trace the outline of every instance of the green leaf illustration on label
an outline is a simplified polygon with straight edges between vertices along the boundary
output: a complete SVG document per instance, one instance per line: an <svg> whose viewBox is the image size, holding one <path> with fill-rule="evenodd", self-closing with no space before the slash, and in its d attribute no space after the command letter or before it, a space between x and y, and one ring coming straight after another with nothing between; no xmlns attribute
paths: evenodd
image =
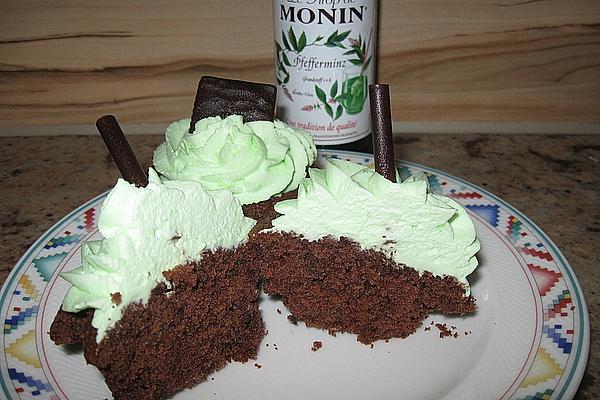
<svg viewBox="0 0 600 400"><path fill-rule="evenodd" d="M326 104L327 102L326 95L324 91L319 87L316 84L315 86L315 91L318 98L322 103Z"/></svg>
<svg viewBox="0 0 600 400"><path fill-rule="evenodd" d="M337 120L340 116L341 118L342 112L343 114L343 109L341 105L339 105L336 110L336 114L334 120Z"/></svg>
<svg viewBox="0 0 600 400"><path fill-rule="evenodd" d="M335 98L337 94L338 86L337 81L335 81L330 90L330 96L331 98Z"/></svg>
<svg viewBox="0 0 600 400"><path fill-rule="evenodd" d="M298 45L296 37L292 28L290 27L288 34L289 40L291 45L294 50L294 51L298 52Z"/></svg>
<svg viewBox="0 0 600 400"><path fill-rule="evenodd" d="M315 105L310 109L320 109L321 105L325 111L330 118L334 121L340 118L343 112L343 107L339 103L340 96L336 96L338 89L338 84L336 80L329 89L330 97L328 100L325 91L317 85L314 86L315 93L320 103ZM332 104L337 104L335 111L335 113Z"/></svg>
<svg viewBox="0 0 600 400"><path fill-rule="evenodd" d="M306 36L304 32L302 32L300 37L298 41L298 52L300 52L305 48L306 44Z"/></svg>

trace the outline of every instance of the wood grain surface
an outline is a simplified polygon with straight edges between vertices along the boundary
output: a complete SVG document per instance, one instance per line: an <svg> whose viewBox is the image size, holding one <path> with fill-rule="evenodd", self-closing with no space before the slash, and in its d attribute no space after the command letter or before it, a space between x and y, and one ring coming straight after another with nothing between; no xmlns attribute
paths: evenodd
<svg viewBox="0 0 600 400"><path fill-rule="evenodd" d="M166 1L162 0L85 2L61 0L20 2L0 0L0 126L60 125L93 123L100 114L113 113L124 123L165 122L189 115L197 82L200 76L207 74L257 81L274 82L271 1L214 0ZM447 0L429 1L381 0L378 69L380 81L391 84L394 121L464 122L600 122L600 0Z"/></svg>

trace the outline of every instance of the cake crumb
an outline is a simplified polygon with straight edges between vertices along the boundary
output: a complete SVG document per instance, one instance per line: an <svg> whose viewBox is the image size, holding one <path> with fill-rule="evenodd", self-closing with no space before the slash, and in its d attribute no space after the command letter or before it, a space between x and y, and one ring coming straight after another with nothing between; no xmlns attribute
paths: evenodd
<svg viewBox="0 0 600 400"><path fill-rule="evenodd" d="M314 341L311 348L312 351L315 352L322 348L322 342L320 341Z"/></svg>
<svg viewBox="0 0 600 400"><path fill-rule="evenodd" d="M254 366L258 369L262 368L262 365L258 363L255 363Z"/></svg>
<svg viewBox="0 0 600 400"><path fill-rule="evenodd" d="M438 329L440 331L439 336L441 338L442 338L454 335L453 334L453 332L449 329L445 323L444 324L436 323L435 325Z"/></svg>
<svg viewBox="0 0 600 400"><path fill-rule="evenodd" d="M451 324L449 328L446 323L443 324L439 323L435 323L435 327L440 331L439 336L440 338L449 337L458 338L459 334L455 326L452 325ZM467 335L471 332L465 331L464 334ZM428 330L427 328L424 330Z"/></svg>
<svg viewBox="0 0 600 400"><path fill-rule="evenodd" d="M276 310L279 315L283 314L282 313L280 309L278 307Z"/></svg>
<svg viewBox="0 0 600 400"><path fill-rule="evenodd" d="M119 305L121 304L122 298L120 291L115 293L112 293L110 294L112 303L118 306Z"/></svg>
<svg viewBox="0 0 600 400"><path fill-rule="evenodd" d="M298 319L294 316L291 314L287 316L288 321L294 325L297 325L298 323Z"/></svg>
<svg viewBox="0 0 600 400"><path fill-rule="evenodd" d="M426 327L425 326L424 331L430 331L431 329L431 327Z"/></svg>

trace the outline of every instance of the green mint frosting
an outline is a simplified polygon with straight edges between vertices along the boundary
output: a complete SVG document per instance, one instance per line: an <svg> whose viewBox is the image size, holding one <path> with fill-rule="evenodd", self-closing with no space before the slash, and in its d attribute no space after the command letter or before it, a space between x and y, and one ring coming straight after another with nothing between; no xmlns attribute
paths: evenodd
<svg viewBox="0 0 600 400"><path fill-rule="evenodd" d="M96 340L100 341L108 330L120 319L123 309L130 303L147 301L153 288L159 283L165 281L162 273L178 265L202 258L203 252L224 248L233 248L246 241L250 230L255 225L255 221L244 216L238 200L228 190L206 191L198 183L190 181L162 181L151 168L147 188L138 188L120 178L103 203L98 221L98 228L104 239L84 243L82 247L82 267L60 275L73 285L65 297L62 307L65 311L76 312L89 308L95 308L92 324L98 330ZM111 297L120 293L120 303Z"/></svg>
<svg viewBox="0 0 600 400"><path fill-rule="evenodd" d="M296 189L301 179L305 176L307 166L312 164L316 156L316 149L311 137L306 131L292 128L280 121L259 121L244 123L241 116L234 115L225 118L211 117L196 122L194 133L190 134L188 130L190 119L185 119L172 123L166 130L166 141L158 147L154 154L154 166L165 178L172 180L191 180L199 182L207 190L228 189L244 204L256 203L270 198L275 195Z"/></svg>
<svg viewBox="0 0 600 400"><path fill-rule="evenodd" d="M428 183L424 173L417 173L400 183L393 183L367 167L345 161L329 159L324 170L309 169L309 178L303 179L299 186L297 199L282 201L275 205L275 210L282 215L273 221L274 230L299 234L309 240L317 240L327 236L351 238L363 248L380 250L397 262L411 267L419 271L428 271L439 276L454 276L469 289L466 278L476 267L478 262L475 256L480 247L473 223L463 207L450 198L428 192Z"/></svg>

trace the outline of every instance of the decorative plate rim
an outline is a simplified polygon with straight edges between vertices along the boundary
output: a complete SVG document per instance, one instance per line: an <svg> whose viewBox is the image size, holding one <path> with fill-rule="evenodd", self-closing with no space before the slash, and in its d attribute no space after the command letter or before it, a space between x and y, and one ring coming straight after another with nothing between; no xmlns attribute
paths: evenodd
<svg viewBox="0 0 600 400"><path fill-rule="evenodd" d="M526 224L528 229L532 231L554 255L553 259L561 273L566 273L567 282L574 292L578 310L579 324L575 359L569 364L564 365L566 370L569 366L568 376L561 386L560 378L555 389L561 391L552 393L552 397L561 398L573 398L582 380L589 354L590 340L590 324L587 306L581 287L573 270L563 253L541 228L523 213L502 199L490 192L465 180L436 169L412 162L397 159L395 165L414 168L435 176L440 176L456 182L474 190L496 203ZM7 301L9 290L15 283L15 279L23 274L24 270L30 264L26 262L40 246L44 245L58 233L68 223L105 197L109 191L105 191L82 204L55 223L38 238L27 250L14 266L5 281L0 291L0 310L5 318L10 310L4 310L8 305ZM372 162L373 156L366 153L344 150L336 150L320 149L318 154L328 156L347 156L360 157L366 162ZM8 364L6 348L6 332L2 337L2 346L1 351L4 356L0 377L0 385L6 396L12 396L5 380ZM526 396L525 399L536 399L537 397Z"/></svg>

